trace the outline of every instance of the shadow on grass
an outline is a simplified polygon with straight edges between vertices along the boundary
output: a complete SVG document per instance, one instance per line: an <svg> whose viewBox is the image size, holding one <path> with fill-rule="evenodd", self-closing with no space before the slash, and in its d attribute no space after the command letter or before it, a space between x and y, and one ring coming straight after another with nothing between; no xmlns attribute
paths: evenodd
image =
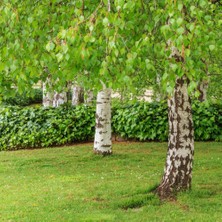
<svg viewBox="0 0 222 222"><path fill-rule="evenodd" d="M141 190L134 194L123 198L123 199L114 206L116 207L124 210L133 209L138 209L144 206L148 205L159 206L161 203L159 199L156 195L154 191L155 191L158 185L155 185L146 190Z"/></svg>

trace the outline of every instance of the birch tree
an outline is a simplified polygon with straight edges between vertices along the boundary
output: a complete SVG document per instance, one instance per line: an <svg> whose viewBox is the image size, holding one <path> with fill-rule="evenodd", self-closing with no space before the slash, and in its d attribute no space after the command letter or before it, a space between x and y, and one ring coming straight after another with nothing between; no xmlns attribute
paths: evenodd
<svg viewBox="0 0 222 222"><path fill-rule="evenodd" d="M74 84L71 86L72 98L72 105L75 106L80 104L84 102L84 91L82 87Z"/></svg>
<svg viewBox="0 0 222 222"><path fill-rule="evenodd" d="M93 104L94 98L93 90L89 90L85 91L85 104L89 104L87 105Z"/></svg>
<svg viewBox="0 0 222 222"><path fill-rule="evenodd" d="M177 192L184 190L188 190L191 188L194 147L194 131L193 126L190 93L197 88L197 82L206 75L205 68L202 58L213 63L210 53L217 47L221 47L221 43L217 44L215 38L218 34L216 30L211 30L215 23L215 18L219 19L219 15L222 11L217 11L217 6L212 4L208 1L171 1L166 0L157 10L152 12L156 20L161 24L157 38L163 39L161 43L155 42L157 44L152 46L160 49L159 54L163 66L162 87L168 92L169 126L169 135L168 148L164 173L161 181L156 191L161 199L174 198ZM156 34L156 30L152 30L152 34ZM164 15L159 15L164 12ZM207 68L212 69L212 66ZM215 17L215 12L217 13Z"/></svg>
<svg viewBox="0 0 222 222"><path fill-rule="evenodd" d="M105 2L101 1L92 13L86 16L87 11L82 15L82 8L79 13L82 16L77 16L74 22L75 25L61 31L57 36L50 44L56 47L48 47L50 54L54 57L59 54L58 61L62 69L67 70L76 70L75 78L77 82L81 82L86 90L90 90L93 86L94 90L97 95L96 128L95 132L94 151L96 153L104 155L111 154L112 152L111 143L111 116L110 112L111 102L111 89L119 89L123 86L126 85L130 86L133 81L133 74L135 74L135 70L133 68L133 64L137 55L136 53L131 54L130 50L135 44L133 38L139 39L137 32L133 35L126 35L127 33L131 33L134 27L130 24L130 19L131 15L124 14L122 10L125 2L117 2L112 3L109 1ZM127 11L135 10L138 13L142 5L137 3L138 8L132 6L130 1L126 6ZM56 43L61 41L66 42L66 49L64 49ZM146 21L144 17L142 21ZM78 67L78 72L75 68Z"/></svg>
<svg viewBox="0 0 222 222"><path fill-rule="evenodd" d="M103 90L98 92L97 96L96 105L96 125L95 129L94 148L94 153L98 154L102 154L103 156L112 154L112 145L111 124L111 89L107 88L104 84L104 86Z"/></svg>
<svg viewBox="0 0 222 222"><path fill-rule="evenodd" d="M63 104L65 104L67 101L67 93L65 92L56 92L55 90L53 98L53 107L58 107Z"/></svg>
<svg viewBox="0 0 222 222"><path fill-rule="evenodd" d="M216 56L221 52L221 28L222 20L221 7L216 1L198 0L190 1L186 0L134 1L115 0L111 5L109 1L87 1L80 0L63 2L46 0L42 1L10 1L5 0L0 5L1 9L0 22L2 33L0 44L1 55L0 62L1 82L0 93L10 90L11 85L15 85L20 92L42 79L41 72L46 65L54 81L60 78L61 82L54 90L61 93L63 82L75 80L81 82L88 91L93 86L95 93L103 91L101 81L105 84L107 89L117 90L127 85L131 91L135 90L134 80L139 78L143 82L150 78L156 79L157 73L161 76L162 88L168 95L169 117L169 138L166 165L163 177L157 189L157 193L161 199L172 197L179 191L190 189L192 178L193 146L193 131L190 99L189 94L197 88L197 84L206 74L203 59L209 64L208 68L210 73L216 65L212 53ZM105 130L109 131L109 121L104 121L105 114L102 110L108 110L110 106L98 107L97 111L102 119L97 119L97 125L103 125ZM109 91L97 96L99 101L108 99ZM112 153L104 148L98 152ZM105 117L109 117L109 111L107 112Z"/></svg>
<svg viewBox="0 0 222 222"><path fill-rule="evenodd" d="M43 87L42 85L43 95L43 106L46 107L52 107L53 105L53 95L54 97L53 93L54 94L50 86L49 80L46 81L42 83Z"/></svg>

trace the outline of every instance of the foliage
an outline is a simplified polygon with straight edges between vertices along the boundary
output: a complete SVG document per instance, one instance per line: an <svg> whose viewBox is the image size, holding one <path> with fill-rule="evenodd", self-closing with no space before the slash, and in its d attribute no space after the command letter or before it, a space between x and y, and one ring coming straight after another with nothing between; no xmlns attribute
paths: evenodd
<svg viewBox="0 0 222 222"><path fill-rule="evenodd" d="M199 141L214 140L218 141L222 141L222 103L214 104L210 104L206 102L206 103L197 102L192 105L193 114L194 128L195 136L195 140Z"/></svg>
<svg viewBox="0 0 222 222"><path fill-rule="evenodd" d="M57 221L61 222L78 221L134 222L161 221L167 222L178 221L212 222L221 221L222 215L221 197L222 193L222 184L219 179L221 175L222 143L208 142L202 143L196 142L196 148L194 170L195 177L193 181L191 192L184 192L179 195L177 200L161 204L154 194L149 192L152 187L159 182L162 174L162 163L165 157L166 143L122 143L113 145L114 155L104 158L94 155L90 144L78 145L70 147L55 148L36 150L22 150L14 152L2 152L0 156L0 166L1 178L0 183L1 191L0 214L0 221L4 222L11 221Z"/></svg>
<svg viewBox="0 0 222 222"><path fill-rule="evenodd" d="M0 150L5 150L38 147L46 147L54 145L58 145L67 144L78 141L87 141L93 138L94 133L95 119L94 113L96 107L82 106L71 107L67 105L59 108L55 108L29 107L25 108L13 107L5 107L0 109ZM113 109L112 122L113 134L127 139L131 139L143 141L151 140L160 141L167 141L168 133L167 105L163 102L159 103L150 103L138 102L135 104L129 104L121 105L116 103ZM195 131L195 136L196 140L222 140L222 104L193 103L193 115Z"/></svg>
<svg viewBox="0 0 222 222"><path fill-rule="evenodd" d="M47 76L43 71L47 67L52 78L52 82L56 82L58 91L62 90L66 82L75 80L81 85L88 87L101 88L100 79L109 87L120 90L127 86L130 90L146 86L150 81L154 83L158 74L161 79L164 91L169 93L173 91L176 77L187 75L190 81L189 92L197 87L197 83L203 79L207 78L206 75L220 72L220 55L222 43L221 20L222 9L218 1L198 0L191 1L185 0L172 1L168 0L152 1L116 0L111 2L110 11L108 1L94 0L96 1L80 0L63 2L59 0L54 1L46 0L34 2L30 0L22 1L13 1L3 0L0 4L0 29L4 30L0 38L0 95L8 96L15 93L10 86L17 86L20 93L40 80L45 80ZM177 56L170 56L173 48L176 52Z"/></svg>
<svg viewBox="0 0 222 222"><path fill-rule="evenodd" d="M113 129L116 134L128 139L137 139L141 141L152 140L162 141L166 141L168 137L168 127L167 108L167 104L163 102L157 103L139 103L138 103L121 107L116 108L114 112L113 119ZM212 104L195 101L192 107L193 113L194 129L195 141L205 141L209 140L218 141L222 141L222 104L218 103L212 103Z"/></svg>
<svg viewBox="0 0 222 222"><path fill-rule="evenodd" d="M207 91L207 96L210 101L219 101L221 100L222 90L222 75L221 69L222 71L222 67L221 65L220 71L221 73L219 74L217 74L213 76L211 76L209 83L209 87Z"/></svg>
<svg viewBox="0 0 222 222"><path fill-rule="evenodd" d="M43 99L42 90L40 89L33 89L31 95L23 92L20 96L20 94L18 94L11 98L6 98L3 102L4 105L12 105L25 106L37 103L42 103L42 97Z"/></svg>
<svg viewBox="0 0 222 222"><path fill-rule="evenodd" d="M168 128L167 110L167 106L164 102L160 103L146 103L138 102L130 105L120 106L115 109L112 120L114 132L122 137L132 139L137 139L141 141L150 140L166 141L168 136L167 128Z"/></svg>
<svg viewBox="0 0 222 222"><path fill-rule="evenodd" d="M206 77L207 74L214 72L219 63L218 59L222 44L221 37L221 26L222 22L221 17L221 7L207 0L195 1L176 1L167 0L163 1L158 1L158 7L150 7L151 15L151 22L154 28L152 30L153 39L149 39L148 43L145 47L153 48L153 56L150 61L156 69L160 66L159 72L161 76L162 84L166 92L171 93L173 92L176 78L185 75L189 78L189 91L193 91L197 86L198 81Z"/></svg>
<svg viewBox="0 0 222 222"><path fill-rule="evenodd" d="M16 149L30 147L45 147L55 145L60 145L70 143L74 141L84 141L89 139L93 137L94 121L94 110L90 107L81 106L75 107L64 106L59 108L37 108L31 107L25 108L13 107L1 108L0 113L0 122L2 123L0 127L0 145L1 149Z"/></svg>
<svg viewBox="0 0 222 222"><path fill-rule="evenodd" d="M101 89L101 85L99 80L103 80L106 85L113 88L119 88L122 83L126 85L130 83L131 79L128 75L135 76L136 70L132 70L132 64L137 56L136 53L131 54L131 48L135 46L135 42L141 38L139 34L143 33L143 27L148 18L145 12L141 17L141 12L144 8L142 3L130 0L126 4L122 1L112 1L110 11L108 8L108 3L100 0L91 1L87 0L65 1L67 2L46 0L40 1L11 1L3 0L0 6L2 13L0 17L0 29L4 31L0 43L1 56L0 61L0 71L2 75L0 82L0 93L8 89L7 95L14 93L10 86L16 85L20 92L34 84L39 80L45 80L47 76L43 71L46 66L52 78L52 82L57 83L55 86L60 91L66 81L77 81L80 85L84 84L84 88L93 86ZM140 57L138 61L143 61Z"/></svg>

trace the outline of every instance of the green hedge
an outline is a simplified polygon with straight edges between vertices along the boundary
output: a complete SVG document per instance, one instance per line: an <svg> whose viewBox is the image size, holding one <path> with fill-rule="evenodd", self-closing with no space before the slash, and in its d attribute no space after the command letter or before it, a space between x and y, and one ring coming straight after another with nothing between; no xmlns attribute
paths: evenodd
<svg viewBox="0 0 222 222"><path fill-rule="evenodd" d="M93 139L95 120L95 107L83 106L72 107L67 105L57 108L28 107L24 108L12 106L0 108L0 150L6 150L37 147L46 147L56 145L63 145L78 141L87 141ZM113 133L127 139L134 139L142 141L166 141L168 136L167 107L166 103L147 103L140 102L130 105L115 105L112 112L112 123ZM199 103L193 104L193 115L195 131L195 139L200 141L211 140L222 141L222 105Z"/></svg>
<svg viewBox="0 0 222 222"><path fill-rule="evenodd" d="M73 142L74 141L84 141L88 140L93 137L94 131L94 109L90 107L79 106L75 108L68 106L65 106L57 108L36 108L32 107L24 108L14 107L0 108L0 150L6 150L33 147L45 147L55 145L61 145Z"/></svg>
<svg viewBox="0 0 222 222"><path fill-rule="evenodd" d="M142 141L150 140L163 141L167 140L168 136L168 121L167 106L164 102L158 103L154 102L150 103L137 102L137 103L131 105L119 106L115 107L113 112L112 125L113 130L115 134L119 135L124 138L135 139Z"/></svg>
<svg viewBox="0 0 222 222"><path fill-rule="evenodd" d="M212 104L196 102L192 105L193 115L195 138L196 141L209 141L207 140L216 141L222 141L222 104Z"/></svg>

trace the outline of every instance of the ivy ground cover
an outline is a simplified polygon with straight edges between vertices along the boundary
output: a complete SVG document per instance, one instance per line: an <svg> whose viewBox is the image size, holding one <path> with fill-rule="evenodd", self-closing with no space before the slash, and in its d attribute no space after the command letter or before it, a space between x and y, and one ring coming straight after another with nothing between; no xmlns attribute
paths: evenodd
<svg viewBox="0 0 222 222"><path fill-rule="evenodd" d="M114 144L114 155L107 157L100 157L92 153L92 144L87 144L58 148L12 151L4 151L0 153L0 191L1 195L0 210L0 221L40 221L44 222L53 221L116 221L136 221L202 221L222 221L222 206L221 202L222 190L221 178L222 166L222 143L211 142L203 143L199 142L195 144L195 158L192 191L180 194L177 200L169 203L161 203L151 191L161 180L167 147L167 143L123 143Z"/></svg>

